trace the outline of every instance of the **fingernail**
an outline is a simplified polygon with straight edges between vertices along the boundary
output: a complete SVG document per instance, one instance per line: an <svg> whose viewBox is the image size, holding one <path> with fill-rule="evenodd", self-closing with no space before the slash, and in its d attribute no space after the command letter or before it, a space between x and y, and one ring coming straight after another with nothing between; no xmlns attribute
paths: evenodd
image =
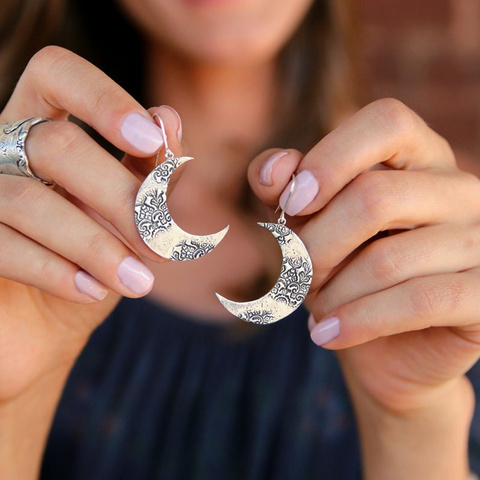
<svg viewBox="0 0 480 480"><path fill-rule="evenodd" d="M125 117L124 121L121 127L121 135L134 147L143 153L153 155L163 144L163 137L160 128L151 121L138 113L131 113Z"/></svg>
<svg viewBox="0 0 480 480"><path fill-rule="evenodd" d="M179 119L179 126L177 130L177 138L178 142L181 142L183 137L183 131L182 122L178 113L176 112L175 112Z"/></svg>
<svg viewBox="0 0 480 480"><path fill-rule="evenodd" d="M308 320L308 328L310 332L313 330L316 325L317 324L315 319L313 315L314 314L310 314Z"/></svg>
<svg viewBox="0 0 480 480"><path fill-rule="evenodd" d="M178 142L182 141L183 134L182 121L178 112L173 108L167 105L163 105L158 109L167 109L171 112L177 117L179 124L176 134Z"/></svg>
<svg viewBox="0 0 480 480"><path fill-rule="evenodd" d="M75 274L74 281L76 286L79 291L85 294L98 301L102 301L106 296L108 294L108 290L104 287L93 277L86 272L80 270Z"/></svg>
<svg viewBox="0 0 480 480"><path fill-rule="evenodd" d="M327 319L323 320L316 325L311 332L311 338L313 342L319 346L325 345L327 343L336 338L340 335L340 322L338 317L334 317Z"/></svg>
<svg viewBox="0 0 480 480"><path fill-rule="evenodd" d="M273 184L272 177L273 168L277 161L281 158L287 155L290 152L282 151L283 152L278 152L267 159L263 165L260 171L260 181L263 185L270 186Z"/></svg>
<svg viewBox="0 0 480 480"><path fill-rule="evenodd" d="M152 286L153 285L154 277L150 270L141 262L132 257L126 257L120 264L118 267L117 272L119 278L124 285L134 293L140 295L148 293Z"/></svg>
<svg viewBox="0 0 480 480"><path fill-rule="evenodd" d="M291 216L293 216L299 213L313 201L319 192L319 185L313 174L307 170L303 170L295 178L295 185L286 209L286 213ZM292 182L290 182L280 196L280 205L284 208L289 196Z"/></svg>

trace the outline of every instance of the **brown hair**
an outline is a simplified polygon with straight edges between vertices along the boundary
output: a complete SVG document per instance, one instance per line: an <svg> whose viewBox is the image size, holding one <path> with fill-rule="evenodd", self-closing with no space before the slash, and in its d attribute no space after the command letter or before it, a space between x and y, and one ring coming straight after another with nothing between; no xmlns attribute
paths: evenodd
<svg viewBox="0 0 480 480"><path fill-rule="evenodd" d="M303 23L282 53L280 59L282 98L285 99L279 115L283 120L275 136L272 146L294 147L302 151L306 152L354 108L359 101L360 95L356 47L358 40L358 30L354 12L355 0L315 0Z"/></svg>
<svg viewBox="0 0 480 480"><path fill-rule="evenodd" d="M260 149L272 147L294 148L306 152L355 107L358 99L355 46L358 42L354 14L355 0L314 0L310 10L299 29L281 53L278 61L280 91L274 133ZM142 37L124 16L113 0L37 0L33 3L26 0L2 0L4 11L2 16L5 35L0 36L0 107L5 104L29 58L45 44L56 42L82 55L100 68L142 103L144 95L142 88L143 54ZM265 290L271 282L266 271L251 285L235 293L235 298L247 299ZM241 204L242 210L256 216L264 214L245 180ZM119 155L94 132L90 132L104 147ZM36 5L34 9L29 8L32 3Z"/></svg>
<svg viewBox="0 0 480 480"><path fill-rule="evenodd" d="M356 104L358 98L356 57L354 49L357 41L357 31L354 14L355 0L315 0L302 25L281 54L279 65L282 104L278 106L278 123L275 134L265 146L294 147L304 151L310 148L328 131ZM33 2L26 0L2 0L0 8L0 86L0 107L5 104L28 60L37 50L50 43L59 43L81 54L101 68L135 97L142 101L142 83L139 77L143 67L141 37L124 17L113 0L37 0ZM132 60L138 64L132 66ZM107 33L105 25L109 26Z"/></svg>
<svg viewBox="0 0 480 480"><path fill-rule="evenodd" d="M56 41L57 32L63 12L64 0L37 0L33 2L26 0L1 0L0 5L0 106L4 107L20 75L33 54L48 43Z"/></svg>

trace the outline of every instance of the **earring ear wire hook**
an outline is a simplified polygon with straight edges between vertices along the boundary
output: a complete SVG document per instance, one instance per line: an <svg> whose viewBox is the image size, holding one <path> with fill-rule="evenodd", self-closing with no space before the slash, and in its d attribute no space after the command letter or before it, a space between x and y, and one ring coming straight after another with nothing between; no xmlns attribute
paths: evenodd
<svg viewBox="0 0 480 480"><path fill-rule="evenodd" d="M285 225L286 223L285 212L288 207L295 188L296 177L295 174L292 174L292 179L289 192L284 206L282 207L279 205L275 211L276 214L280 210L281 210L281 214L278 220L278 224Z"/></svg>
<svg viewBox="0 0 480 480"><path fill-rule="evenodd" d="M313 267L311 259L305 246L299 237L290 229L286 225L285 212L289 204L295 189L295 175L293 175L284 207L279 206L276 211L282 210L281 215L277 223L257 223L262 227L270 231L278 242L282 253L282 266L280 275L276 284L268 293L258 299L246 302L235 302L217 294L217 298L228 311L242 320L259 324L270 324L278 321L287 316L297 309L304 300L310 289L313 273Z"/></svg>
<svg viewBox="0 0 480 480"><path fill-rule="evenodd" d="M154 113L153 116L154 119L160 128L161 130L165 148L165 158L167 159L171 159L175 158L174 154L173 153L169 148L166 131L163 121L158 113ZM155 167L158 166L158 161L160 152L157 152L156 158Z"/></svg>

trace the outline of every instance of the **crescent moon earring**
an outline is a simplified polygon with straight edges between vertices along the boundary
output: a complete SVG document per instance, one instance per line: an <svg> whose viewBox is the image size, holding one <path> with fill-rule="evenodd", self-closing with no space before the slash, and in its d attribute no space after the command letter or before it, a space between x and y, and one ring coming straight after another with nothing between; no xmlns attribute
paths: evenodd
<svg viewBox="0 0 480 480"><path fill-rule="evenodd" d="M153 117L157 120L162 131L165 149L165 161L158 166L158 154L155 168L145 179L138 192L136 198L134 212L137 229L142 239L149 248L159 255L169 260L183 261L197 259L212 251L224 237L228 230L229 225L219 232L210 235L200 236L190 234L182 230L171 217L167 204L167 189L172 174L182 164L193 159L193 157L176 157L169 148L165 128L162 120L158 114L154 114Z"/></svg>
<svg viewBox="0 0 480 480"><path fill-rule="evenodd" d="M261 227L265 228L271 232L279 244L282 252L282 266L280 275L274 287L264 296L256 300L240 303L229 300L217 293L217 298L230 313L245 321L258 324L271 324L284 318L297 309L303 302L310 288L312 280L313 268L311 259L305 246L298 236L286 226L285 211L288 205L295 186L295 176L293 176L290 192L277 223L258 223Z"/></svg>

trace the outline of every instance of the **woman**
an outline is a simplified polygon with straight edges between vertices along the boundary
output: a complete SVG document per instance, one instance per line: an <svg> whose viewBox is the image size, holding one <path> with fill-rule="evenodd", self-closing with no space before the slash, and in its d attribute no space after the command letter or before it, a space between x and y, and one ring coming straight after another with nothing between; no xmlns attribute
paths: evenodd
<svg viewBox="0 0 480 480"><path fill-rule="evenodd" d="M398 100L379 100L350 116L355 102L343 93L350 92L348 3L320 1L226 0L122 0L119 4L127 19L116 23L113 6L75 2L74 21L85 15L89 28L63 23L94 48L91 58L146 105L169 104L182 114L166 106L146 110L103 72L70 51L56 47L41 50L28 64L0 117L2 123L33 117L50 117L30 130L25 146L33 173L55 189L21 176L0 175L1 214L0 478L34 479L40 470L46 439L56 413L41 478L119 479L124 478L281 478L466 479L477 466L478 428L472 421L474 394L466 373L477 360L480 337L478 236L480 187L477 178L458 169L450 146ZM304 310L270 327L240 328L215 300L214 291L239 299L251 299L276 277L279 261L271 252L271 238L260 236L254 220L267 218L284 198L293 172L298 179L287 209L289 226L298 232L311 254L315 277ZM132 220L135 194L163 148L163 137L150 116L157 112L165 123L170 148L178 155L187 152L196 158L183 172L169 202L175 219L194 233L212 233L229 222L232 230L214 252L197 262L165 263L144 246ZM67 117L72 114L125 154L121 164ZM259 202L244 193L247 170L249 183ZM57 413L57 405L68 375L70 379ZM100 325L82 355L78 358L93 330ZM467 445L470 431L472 446L470 464ZM314 343L308 343L307 319Z"/></svg>

